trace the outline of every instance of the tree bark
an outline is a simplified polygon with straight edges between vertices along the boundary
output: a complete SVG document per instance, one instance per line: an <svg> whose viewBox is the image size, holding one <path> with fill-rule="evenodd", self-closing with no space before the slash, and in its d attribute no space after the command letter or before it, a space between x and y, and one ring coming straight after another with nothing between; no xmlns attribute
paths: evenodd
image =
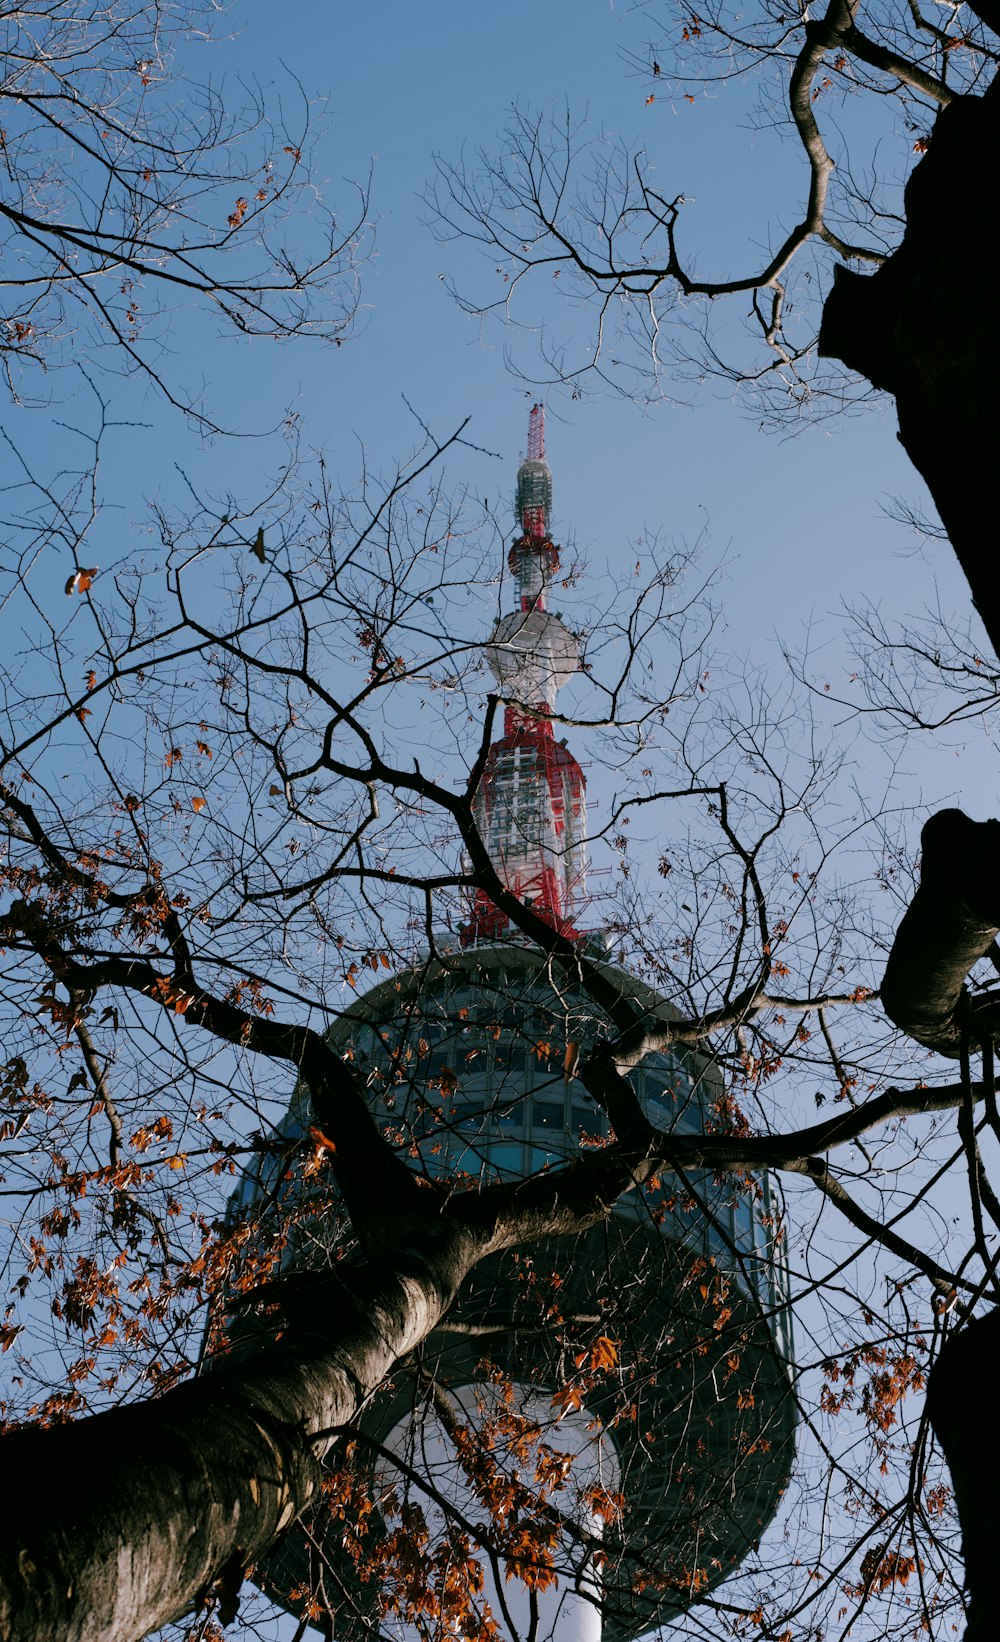
<svg viewBox="0 0 1000 1642"><path fill-rule="evenodd" d="M265 1553L317 1495L320 1458L399 1358L422 1341L452 1303L462 1279L485 1251L482 1239L430 1213L421 1245L358 1271L337 1270L317 1281L306 1305L298 1304L280 1341L153 1399L52 1429L19 1431L3 1439L4 1495L0 1533L0 1636L9 1642L133 1642L189 1611L210 1594L236 1593L244 1568Z"/></svg>
<svg viewBox="0 0 1000 1642"><path fill-rule="evenodd" d="M926 155L915 168L905 189L906 228L901 244L875 274L867 277L840 267L825 305L819 340L819 353L841 361L896 397L900 440L930 489L995 652L1000 656L1000 612L990 478L1000 451L1000 337L993 188L1000 166L1000 90L996 79L983 97L959 96L938 115Z"/></svg>
<svg viewBox="0 0 1000 1642"><path fill-rule="evenodd" d="M950 1469L962 1531L966 1581L969 1597L966 1642L992 1642L998 1629L995 1616L997 1547L1000 1543L1000 1494L996 1485L1000 1469L1000 1406L995 1391L1000 1343L1000 1311L995 1310L949 1337L928 1380L927 1412Z"/></svg>
<svg viewBox="0 0 1000 1642"><path fill-rule="evenodd" d="M895 934L880 992L883 1008L891 1020L911 1038L942 1055L957 1059L965 1032L974 1047L986 1034L993 1040L997 1032L997 1003L992 997L971 1004L964 1017L964 982L973 965L986 955L1000 931L1000 821L974 822L958 809L946 809L929 818L921 833L922 859L920 884Z"/></svg>

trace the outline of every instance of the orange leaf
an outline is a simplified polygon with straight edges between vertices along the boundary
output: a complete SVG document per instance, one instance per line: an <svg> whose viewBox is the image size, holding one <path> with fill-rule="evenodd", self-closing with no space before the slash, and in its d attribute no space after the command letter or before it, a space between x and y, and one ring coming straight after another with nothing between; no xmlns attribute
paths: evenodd
<svg viewBox="0 0 1000 1642"><path fill-rule="evenodd" d="M618 1355L615 1343L606 1336L600 1336L594 1343L591 1349L590 1356L591 1367L595 1369L612 1368L617 1364Z"/></svg>
<svg viewBox="0 0 1000 1642"><path fill-rule="evenodd" d="M88 592L98 572L98 567L92 567L85 569L81 569L69 578L65 586L66 595L71 595L75 592L82 593Z"/></svg>
<svg viewBox="0 0 1000 1642"><path fill-rule="evenodd" d="M207 801L204 797L200 796L192 797L192 807L195 813L199 813L205 808Z"/></svg>
<svg viewBox="0 0 1000 1642"><path fill-rule="evenodd" d="M560 1409L560 1416L567 1412L577 1410L582 1406L583 1398L581 1390L573 1385L569 1385L554 1394L551 1400L551 1406Z"/></svg>

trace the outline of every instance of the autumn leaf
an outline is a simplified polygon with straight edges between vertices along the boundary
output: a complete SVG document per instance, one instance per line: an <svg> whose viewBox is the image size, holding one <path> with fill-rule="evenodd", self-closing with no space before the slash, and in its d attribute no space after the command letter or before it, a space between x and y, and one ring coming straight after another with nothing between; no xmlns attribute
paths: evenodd
<svg viewBox="0 0 1000 1642"><path fill-rule="evenodd" d="M655 102L655 94L650 94L645 101L645 106L649 106L651 104Z"/></svg>
<svg viewBox="0 0 1000 1642"><path fill-rule="evenodd" d="M614 1493L599 1485L593 1485L582 1492L581 1499L587 1506L591 1513L599 1517L606 1523L615 1523L620 1521L625 1511L625 1499L622 1493Z"/></svg>
<svg viewBox="0 0 1000 1642"><path fill-rule="evenodd" d="M237 199L233 212L229 216L227 220L230 228L234 230L241 226L248 208L248 200L242 196Z"/></svg>
<svg viewBox="0 0 1000 1642"><path fill-rule="evenodd" d="M207 801L203 796L196 796L192 798L192 807L195 813L199 813L205 808Z"/></svg>
<svg viewBox="0 0 1000 1642"><path fill-rule="evenodd" d="M591 1370L598 1371L614 1368L618 1360L616 1343L606 1336L599 1336L589 1349L578 1354L576 1358L576 1366L581 1367L587 1361Z"/></svg>
<svg viewBox="0 0 1000 1642"><path fill-rule="evenodd" d="M250 550L262 565L266 562L264 543L264 531L262 526L258 530L255 541Z"/></svg>
<svg viewBox="0 0 1000 1642"><path fill-rule="evenodd" d="M562 1418L564 1414L581 1409L583 1402L583 1394L579 1387L572 1385L568 1385L555 1393L551 1400L551 1406L559 1410L558 1418Z"/></svg>
<svg viewBox="0 0 1000 1642"><path fill-rule="evenodd" d="M69 578L65 586L65 593L70 597L74 592L82 594L89 591L95 578L98 574L98 567L81 568Z"/></svg>
<svg viewBox="0 0 1000 1642"><path fill-rule="evenodd" d="M331 1153L336 1153L337 1148L335 1143L317 1126L309 1126L308 1132L310 1136L321 1150L325 1150Z"/></svg>

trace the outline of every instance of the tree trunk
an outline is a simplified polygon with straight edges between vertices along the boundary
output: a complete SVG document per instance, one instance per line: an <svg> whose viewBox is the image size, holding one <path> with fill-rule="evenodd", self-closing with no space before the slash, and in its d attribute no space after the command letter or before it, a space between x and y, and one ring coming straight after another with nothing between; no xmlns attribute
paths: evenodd
<svg viewBox="0 0 1000 1642"><path fill-rule="evenodd" d="M959 97L937 116L928 152L911 174L905 190L906 229L900 247L872 277L840 268L825 305L819 340L819 353L839 359L896 397L901 442L929 487L995 652L1000 656L1000 625L993 509L985 504L1000 449L1000 331L993 190L1000 166L1000 91L996 79L983 97Z"/></svg>
<svg viewBox="0 0 1000 1642"><path fill-rule="evenodd" d="M995 1391L1000 1343L1000 1311L995 1310L951 1336L942 1351L929 1379L927 1398L928 1415L950 1469L961 1526L969 1607L965 1642L992 1642L998 1630L995 1614L997 1548L1000 1544L1000 1495L996 1481L1000 1475L1000 1406Z"/></svg>
<svg viewBox="0 0 1000 1642"><path fill-rule="evenodd" d="M320 1458L397 1360L423 1340L449 1307L464 1276L483 1252L483 1241L431 1214L421 1246L361 1270L337 1270L317 1279L305 1303L300 1283L295 1310L280 1341L151 1400L52 1429L19 1431L3 1439L5 1520L0 1527L0 1635L8 1642L132 1642L189 1611L211 1592L232 1601L245 1567L264 1554L316 1496Z"/></svg>
<svg viewBox="0 0 1000 1642"><path fill-rule="evenodd" d="M952 1059L959 1055L964 1031L974 1049L985 1033L994 1038L997 1029L995 1000L972 1004L967 1018L963 1019L963 989L969 970L988 953L1000 930L1000 821L974 822L957 808L939 812L928 820L921 833L922 859L920 884L898 928L888 960L880 992L883 1008L891 1020L912 1039Z"/></svg>

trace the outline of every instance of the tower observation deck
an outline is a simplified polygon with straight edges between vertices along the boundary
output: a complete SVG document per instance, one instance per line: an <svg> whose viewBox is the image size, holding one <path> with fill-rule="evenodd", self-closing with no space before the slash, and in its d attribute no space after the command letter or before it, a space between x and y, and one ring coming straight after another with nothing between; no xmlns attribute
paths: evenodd
<svg viewBox="0 0 1000 1642"><path fill-rule="evenodd" d="M484 1592L501 1636L555 1642L629 1642L680 1613L734 1571L758 1540L779 1504L793 1459L795 1431L787 1280L778 1209L768 1177L723 1178L695 1169L625 1195L606 1221L573 1239L546 1239L478 1266L447 1323L426 1341L419 1366L398 1378L360 1422L372 1445L375 1514L418 1502L431 1544L449 1545L443 1501L483 1540ZM541 954L518 937L482 893L473 898L459 939L439 943L437 956L374 987L340 1016L330 1038L367 1078L374 1113L416 1170L462 1187L535 1175L608 1140L606 1119L573 1074L577 1052L611 1033L610 1022L579 985L559 983ZM505 884L554 927L579 941L621 999L652 1023L675 1017L671 1003L612 962L600 934L579 931L586 864L584 777L574 757L552 734L556 692L577 666L577 640L547 606L547 591L560 562L550 534L551 488L541 408L535 407L517 483L517 534L509 555L518 601L494 626L486 651L504 706L503 735L492 745L474 801L478 823ZM334 1607L337 1642L361 1642L381 1631L403 1642L459 1637L446 1618L380 1619L379 1581L360 1579L342 1533L328 1522L308 1539L292 1535L256 1577L295 1612L317 1570ZM535 1523L559 1519L555 1580L542 1585L488 1546L491 1521L454 1452L456 1425L486 1432L491 1466L515 1479L562 1471L562 1479L537 1508ZM694 1134L714 1124L725 1092L719 1070L704 1056L686 1050L647 1054L630 1078L654 1126ZM313 1269L336 1264L341 1223L318 1203L287 1263ZM271 1157L239 1189L243 1207L280 1200L282 1164ZM296 1090L282 1130L292 1140L311 1122L305 1096Z"/></svg>

